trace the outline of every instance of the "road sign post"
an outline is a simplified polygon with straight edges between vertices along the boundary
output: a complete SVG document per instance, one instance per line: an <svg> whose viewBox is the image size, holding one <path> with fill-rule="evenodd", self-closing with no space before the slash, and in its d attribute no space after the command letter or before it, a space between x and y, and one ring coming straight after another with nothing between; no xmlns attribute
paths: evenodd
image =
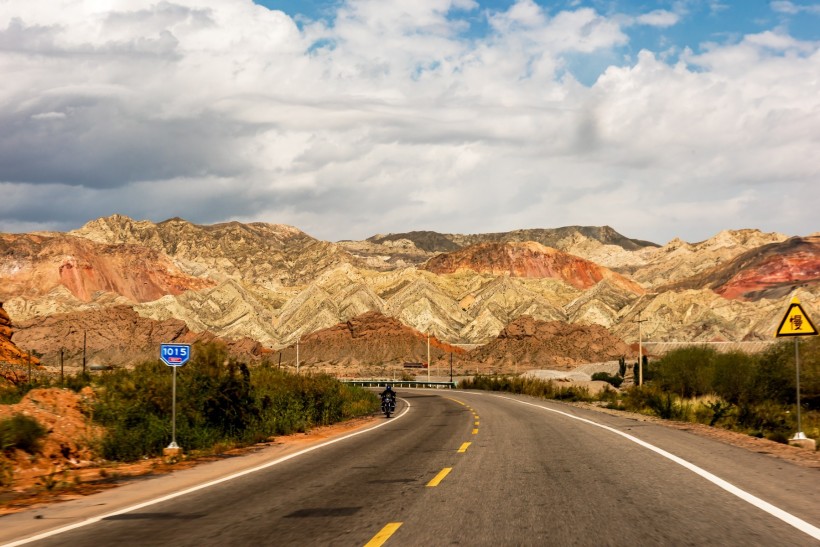
<svg viewBox="0 0 820 547"><path fill-rule="evenodd" d="M808 439L802 430L801 411L800 380L799 337L804 336L817 335L818 331L802 307L796 295L792 300L775 334L776 337L794 337L795 343L796 389L797 419L797 432L789 443L812 449L817 448L814 439Z"/></svg>
<svg viewBox="0 0 820 547"><path fill-rule="evenodd" d="M166 449L166 454L175 456L179 454L180 448L177 444L175 435L176 429L176 369L186 364L190 358L191 353L189 344L161 344L160 353L160 357L162 361L173 369L172 390L172 439L171 443Z"/></svg>

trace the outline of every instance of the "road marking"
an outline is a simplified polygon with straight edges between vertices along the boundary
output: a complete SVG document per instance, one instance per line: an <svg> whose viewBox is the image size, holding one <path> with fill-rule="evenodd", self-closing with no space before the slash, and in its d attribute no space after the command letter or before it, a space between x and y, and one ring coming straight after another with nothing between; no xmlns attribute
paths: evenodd
<svg viewBox="0 0 820 547"><path fill-rule="evenodd" d="M402 413L375 426L362 430L306 448L300 451L267 463L217 479L157 498L121 509L86 519L76 523L5 544L1 547L15 547L37 541L99 522L107 518L127 513L179 497L247 475L260 471L321 448L374 430L392 423L408 414L411 406L410 402L405 399L399 398L405 402L407 406Z"/></svg>
<svg viewBox="0 0 820 547"><path fill-rule="evenodd" d="M471 442L464 442L458 450L458 453L464 453L468 450L467 449L471 444Z"/></svg>
<svg viewBox="0 0 820 547"><path fill-rule="evenodd" d="M425 486L430 487L434 487L438 485L452 470L452 468L444 468Z"/></svg>
<svg viewBox="0 0 820 547"><path fill-rule="evenodd" d="M623 437L676 463L698 475L722 489L807 534L815 539L820 540L820 528L813 525L743 490L688 461L638 438L608 426L587 419L554 409L504 396L498 395L497 397L521 404L538 408L601 428Z"/></svg>
<svg viewBox="0 0 820 547"><path fill-rule="evenodd" d="M474 418L475 420L479 420L479 415L475 414L474 413Z"/></svg>
<svg viewBox="0 0 820 547"><path fill-rule="evenodd" d="M480 423L479 421L475 421L474 425L477 427L481 424Z"/></svg>
<svg viewBox="0 0 820 547"><path fill-rule="evenodd" d="M380 530L364 547L379 547L385 543L398 529L402 524L400 521L395 523L389 523Z"/></svg>
<svg viewBox="0 0 820 547"><path fill-rule="evenodd" d="M472 430L472 433L473 435L478 434L478 428L476 428Z"/></svg>

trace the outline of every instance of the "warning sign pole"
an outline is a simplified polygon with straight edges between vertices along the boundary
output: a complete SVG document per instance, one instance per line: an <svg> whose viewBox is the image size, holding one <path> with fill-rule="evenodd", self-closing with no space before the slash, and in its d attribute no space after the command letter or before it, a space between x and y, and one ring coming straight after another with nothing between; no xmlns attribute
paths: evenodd
<svg viewBox="0 0 820 547"><path fill-rule="evenodd" d="M796 392L797 414L797 432L793 438L797 440L807 439L802 429L801 412L800 368L799 351L799 339L796 337L794 338L795 348L796 378Z"/></svg>
<svg viewBox="0 0 820 547"><path fill-rule="evenodd" d="M775 334L775 337L794 337L795 345L796 383L797 425L797 432L791 440L800 443L809 441L802 430L801 409L800 380L799 337L804 336L817 335L818 331L809 317L803 309L796 296L791 299L791 303L784 316ZM813 439L809 442L814 443Z"/></svg>

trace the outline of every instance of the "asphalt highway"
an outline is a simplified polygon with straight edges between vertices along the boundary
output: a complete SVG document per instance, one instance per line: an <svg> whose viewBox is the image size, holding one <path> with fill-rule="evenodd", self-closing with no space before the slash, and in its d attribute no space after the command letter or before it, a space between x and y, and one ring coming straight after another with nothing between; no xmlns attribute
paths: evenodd
<svg viewBox="0 0 820 547"><path fill-rule="evenodd" d="M397 414L381 427L333 443L250 474L126 512L122 512L31 542L36 545L104 546L115 545L755 545L820 545L820 470L811 469L662 426L524 397L477 392L401 390Z"/></svg>

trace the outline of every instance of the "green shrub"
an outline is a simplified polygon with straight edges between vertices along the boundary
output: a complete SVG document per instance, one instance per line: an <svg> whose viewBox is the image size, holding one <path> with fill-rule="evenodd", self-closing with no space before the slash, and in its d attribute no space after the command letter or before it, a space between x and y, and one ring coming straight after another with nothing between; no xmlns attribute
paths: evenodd
<svg viewBox="0 0 820 547"><path fill-rule="evenodd" d="M744 400L748 401L754 398L753 387L760 368L760 357L740 352L731 352L724 354L715 354L712 360L712 374L711 387L713 392L729 403L736 404Z"/></svg>
<svg viewBox="0 0 820 547"><path fill-rule="evenodd" d="M528 395L541 398L574 401L589 401L594 400L587 389L575 386L563 387L552 381L520 376L491 376L477 375L471 379L462 380L459 387L463 389L476 389L492 391L500 391Z"/></svg>
<svg viewBox="0 0 820 547"><path fill-rule="evenodd" d="M341 383L327 375L297 375L265 365L252 369L245 364L229 358L223 345L211 344L194 347L189 364L177 370L176 431L178 444L188 449L210 450L214 445L229 446L253 443L278 435L302 431L317 425L323 425L374 412L378 406L378 398L371 392ZM94 417L108 428L101 445L104 457L115 460L128 460L158 454L171 442L172 388L172 372L158 360L137 365L133 371L118 370L102 375Z"/></svg>
<svg viewBox="0 0 820 547"><path fill-rule="evenodd" d="M35 418L21 414L16 414L9 418L0 420L0 447L4 451L15 449L23 450L31 454L37 453L40 449L42 438L46 435L47 431Z"/></svg>
<svg viewBox="0 0 820 547"><path fill-rule="evenodd" d="M597 372L592 375L591 378L594 381L603 381L607 382L616 388L620 387L623 381L622 377L618 375L611 375L605 372Z"/></svg>
<svg viewBox="0 0 820 547"><path fill-rule="evenodd" d="M714 426L723 419L729 416L734 407L732 403L721 400L710 402L704 404L711 412L711 416L708 424L713 427Z"/></svg>
<svg viewBox="0 0 820 547"><path fill-rule="evenodd" d="M714 349L704 346L692 346L671 351L651 365L651 376L656 384L663 390L675 393L682 398L690 398L710 393L713 389L714 365L717 353Z"/></svg>

